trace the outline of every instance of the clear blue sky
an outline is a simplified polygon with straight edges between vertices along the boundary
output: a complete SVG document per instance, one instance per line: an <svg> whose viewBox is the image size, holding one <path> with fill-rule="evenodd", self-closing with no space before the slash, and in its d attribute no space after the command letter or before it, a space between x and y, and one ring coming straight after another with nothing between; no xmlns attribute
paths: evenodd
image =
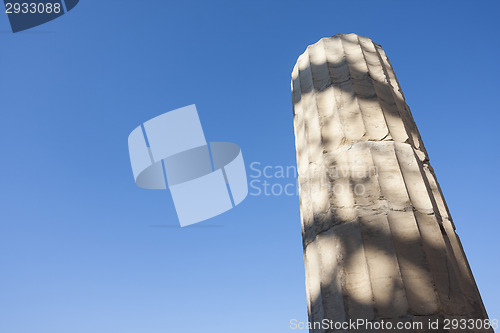
<svg viewBox="0 0 500 333"><path fill-rule="evenodd" d="M500 318L499 283L500 195L498 132L500 117L499 19L500 1L336 1L332 0L242 1L111 1L83 0L68 14L32 30L12 35L5 13L0 15L1 63L0 90L2 95L0 237L0 333L144 333L187 332L222 333L289 332L289 319L307 319L298 196L248 197L239 207L195 227L180 229L169 192L141 190L134 184L127 149L127 135L142 122L167 111L196 103L208 141L231 141L240 144L246 164L257 161L265 165L295 165L290 79L292 67L306 46L325 36L352 32L369 37L383 46L392 62L425 143L491 318ZM276 180L282 183L294 182L291 178Z"/></svg>

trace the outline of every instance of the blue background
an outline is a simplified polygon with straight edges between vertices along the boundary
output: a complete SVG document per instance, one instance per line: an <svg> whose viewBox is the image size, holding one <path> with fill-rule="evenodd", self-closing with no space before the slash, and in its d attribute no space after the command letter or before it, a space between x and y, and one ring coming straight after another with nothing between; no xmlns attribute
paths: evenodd
<svg viewBox="0 0 500 333"><path fill-rule="evenodd" d="M249 196L239 207L191 228L179 228L169 191L142 190L134 184L128 156L127 135L139 124L169 110L196 103L208 140L239 143L247 166L255 160L265 165L295 165L295 157L290 86L290 75L295 61L307 46L326 36L352 32L369 37L383 46L391 60L415 118L448 203L490 317L500 318L499 283L499 184L498 129L500 117L498 44L500 1L335 1L331 0L243 1L109 1L85 0L64 16L34 29L13 34L5 14L0 15L1 61L0 90L1 94L0 309L0 333L48 333L289 332L289 319L307 320L298 196ZM271 181L293 182L292 178Z"/></svg>

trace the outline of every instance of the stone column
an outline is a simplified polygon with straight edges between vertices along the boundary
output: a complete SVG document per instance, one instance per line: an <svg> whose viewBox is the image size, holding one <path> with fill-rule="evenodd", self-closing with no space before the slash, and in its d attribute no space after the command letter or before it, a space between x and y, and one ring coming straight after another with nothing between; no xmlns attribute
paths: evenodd
<svg viewBox="0 0 500 333"><path fill-rule="evenodd" d="M306 277L307 303L310 323L315 323L327 319L335 323L364 319L370 322L422 322L424 329L415 331L427 332L429 321L449 319L486 319L487 315L454 225L415 123L390 63L381 47L368 38L350 34L324 38L312 45L299 57L292 74L292 90L300 195L300 207ZM310 330L314 333L337 331L317 327ZM492 332L492 329L471 329L467 332ZM359 328L363 333L373 330Z"/></svg>

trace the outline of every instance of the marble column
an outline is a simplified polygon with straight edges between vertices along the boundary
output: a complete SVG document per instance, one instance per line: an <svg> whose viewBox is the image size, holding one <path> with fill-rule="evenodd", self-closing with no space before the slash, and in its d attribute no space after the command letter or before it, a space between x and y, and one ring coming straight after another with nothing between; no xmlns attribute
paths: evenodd
<svg viewBox="0 0 500 333"><path fill-rule="evenodd" d="M368 322L421 322L424 328L410 331L432 332L427 327L430 321L440 320L441 332L450 332L442 326L446 319L486 319L487 315L470 268L421 138L392 67L381 46L366 37L348 34L324 38L312 45L299 57L292 74L292 91L297 158L299 177L301 222L302 228L309 321L314 323L326 320L336 324L365 318ZM332 329L328 326L310 329L315 333L346 331ZM474 328L467 332L493 332ZM373 330L358 328L362 333Z"/></svg>

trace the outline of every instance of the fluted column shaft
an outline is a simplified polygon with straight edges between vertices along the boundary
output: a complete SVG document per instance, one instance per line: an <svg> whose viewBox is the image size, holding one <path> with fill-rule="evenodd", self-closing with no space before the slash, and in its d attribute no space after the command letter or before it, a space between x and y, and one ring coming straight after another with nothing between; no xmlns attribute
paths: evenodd
<svg viewBox="0 0 500 333"><path fill-rule="evenodd" d="M486 312L441 191L431 166L417 128L390 63L381 47L365 37L349 34L324 38L312 45L299 57L292 74L292 92L300 194L300 205L306 275L307 302L310 322L318 322L326 319L338 322L360 319L372 321L388 320L425 321L435 318L487 318ZM320 328L310 332L328 332Z"/></svg>

